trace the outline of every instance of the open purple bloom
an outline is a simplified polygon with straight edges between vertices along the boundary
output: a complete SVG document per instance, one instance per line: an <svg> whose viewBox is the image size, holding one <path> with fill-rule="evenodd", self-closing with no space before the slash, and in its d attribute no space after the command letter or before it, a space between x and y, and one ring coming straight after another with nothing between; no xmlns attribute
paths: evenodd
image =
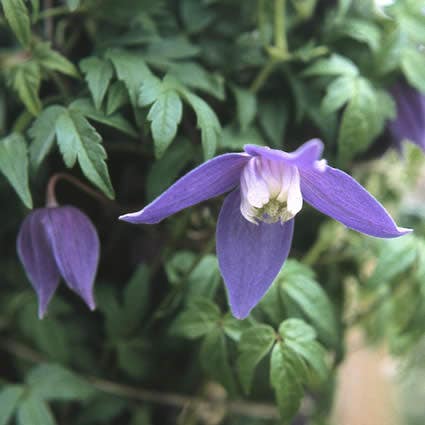
<svg viewBox="0 0 425 425"><path fill-rule="evenodd" d="M183 209L207 199L233 190L225 199L218 219L217 232L217 253L221 272L228 291L231 309L234 316L241 319L246 317L263 296L280 270L289 253L293 232L295 215L300 211L304 200L320 211L343 223L350 228L369 235L385 238L398 237L410 231L397 226L383 206L357 182L344 172L328 166L325 160L319 160L324 146L320 140L310 140L293 153L252 145L246 145L243 153L224 154L208 161L182 177L160 196L139 212L123 215L120 219L137 224L141 223L154 224Z"/></svg>
<svg viewBox="0 0 425 425"><path fill-rule="evenodd" d="M402 80L393 86L390 91L396 103L397 115L395 119L390 122L388 126L394 142L397 148L401 151L401 141L408 140L419 146L425 152L425 96Z"/></svg>
<svg viewBox="0 0 425 425"><path fill-rule="evenodd" d="M27 216L22 224L17 241L17 251L29 279L38 296L39 304L39 318L43 317L47 311L47 307L58 285L61 276L69 287L81 297L92 310L96 307L93 295L93 286L99 258L99 239L95 228L87 216L72 206L37 208Z"/></svg>

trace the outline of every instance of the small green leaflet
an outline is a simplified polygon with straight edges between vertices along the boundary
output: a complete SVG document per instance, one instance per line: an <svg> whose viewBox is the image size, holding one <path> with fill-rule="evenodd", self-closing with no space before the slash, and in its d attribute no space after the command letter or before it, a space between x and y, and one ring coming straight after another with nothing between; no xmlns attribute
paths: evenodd
<svg viewBox="0 0 425 425"><path fill-rule="evenodd" d="M247 129L250 125L256 116L257 110L256 96L250 91L233 85L232 89L235 96L237 109L237 115L238 121L242 131Z"/></svg>
<svg viewBox="0 0 425 425"><path fill-rule="evenodd" d="M108 88L114 72L111 62L108 60L102 59L95 57L90 57L80 61L80 67L84 74L96 109L100 109L105 95Z"/></svg>
<svg viewBox="0 0 425 425"><path fill-rule="evenodd" d="M239 378L245 393L249 393L256 366L270 351L276 339L276 334L273 328L267 325L258 325L250 328L242 333L238 347L240 353L237 362Z"/></svg>
<svg viewBox="0 0 425 425"><path fill-rule="evenodd" d="M425 93L425 54L413 48L409 49L405 49L402 54L401 67L403 71L405 76L409 83L420 91Z"/></svg>
<svg viewBox="0 0 425 425"><path fill-rule="evenodd" d="M41 74L39 65L34 60L30 60L13 67L7 74L9 83L18 94L22 102L23 102L30 113L35 116L41 111L42 105L38 94L41 82Z"/></svg>
<svg viewBox="0 0 425 425"><path fill-rule="evenodd" d="M354 92L355 86L355 79L350 76L342 76L335 79L328 85L326 94L321 103L321 108L325 114L329 114L338 110L349 101L352 97Z"/></svg>
<svg viewBox="0 0 425 425"><path fill-rule="evenodd" d="M29 130L29 135L32 140L29 150L31 163L35 169L37 169L51 149L55 138L55 128L56 122L59 117L65 110L65 107L54 105L45 109L37 118Z"/></svg>
<svg viewBox="0 0 425 425"><path fill-rule="evenodd" d="M19 402L25 393L25 387L18 385L7 385L9 386L4 386L0 392L0 425L7 425L10 421L11 418L14 413Z"/></svg>
<svg viewBox="0 0 425 425"><path fill-rule="evenodd" d="M17 425L55 425L56 423L54 418L49 408L46 403L35 395L30 394L19 404L17 412Z"/></svg>
<svg viewBox="0 0 425 425"><path fill-rule="evenodd" d="M30 43L31 39L31 33L30 20L28 10L23 0L1 0L1 2L6 19L16 36L20 42L24 47L28 47Z"/></svg>
<svg viewBox="0 0 425 425"><path fill-rule="evenodd" d="M341 26L338 26L339 32L349 37L365 43L368 45L371 50L376 51L378 50L381 44L381 34L378 26L372 22L367 20L361 19L352 18L346 19L341 23Z"/></svg>
<svg viewBox="0 0 425 425"><path fill-rule="evenodd" d="M108 91L106 105L106 114L109 115L115 112L124 105L129 103L129 96L125 85L120 81L116 81L112 83Z"/></svg>
<svg viewBox="0 0 425 425"><path fill-rule="evenodd" d="M317 61L303 72L303 76L309 77L314 76L322 76L326 75L329 76L334 75L338 76L342 75L351 76L358 76L359 72L357 67L352 61L345 57L337 54L333 54L328 58L324 59L320 59Z"/></svg>
<svg viewBox="0 0 425 425"><path fill-rule="evenodd" d="M94 184L102 190L108 197L113 198L114 194L105 160L107 156L105 151L101 143L101 137L80 112L73 110L66 110L58 119L56 123L56 135L59 147L66 165L69 168L73 167L77 159L85 176Z"/></svg>
<svg viewBox="0 0 425 425"><path fill-rule="evenodd" d="M28 159L27 146L23 136L17 133L13 133L7 137L0 140L0 171L4 174L19 196L24 204L29 208L32 208L32 197L29 189L28 174Z"/></svg>
<svg viewBox="0 0 425 425"><path fill-rule="evenodd" d="M38 43L33 50L33 58L38 62L40 66L48 70L57 71L63 74L73 77L78 78L79 74L77 68L66 57L55 51L50 48L50 43Z"/></svg>

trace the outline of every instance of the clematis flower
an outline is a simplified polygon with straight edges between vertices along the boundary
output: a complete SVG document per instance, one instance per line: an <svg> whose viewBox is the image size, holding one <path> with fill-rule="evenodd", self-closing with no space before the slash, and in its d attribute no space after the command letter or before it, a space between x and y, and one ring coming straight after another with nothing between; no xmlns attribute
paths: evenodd
<svg viewBox="0 0 425 425"><path fill-rule="evenodd" d="M399 151L401 149L401 141L408 140L417 145L425 152L425 96L402 80L393 86L390 91L396 103L397 115L395 119L390 122L388 126L394 142Z"/></svg>
<svg viewBox="0 0 425 425"><path fill-rule="evenodd" d="M219 265L228 292L231 309L234 316L240 319L245 318L264 295L281 268L289 253L293 234L295 215L301 210L304 200L320 211L341 222L350 228L369 235L385 238L398 237L410 231L397 226L383 206L357 182L344 172L327 165L325 160L319 160L324 146L320 140L315 139L306 143L294 152L290 153L249 144L244 147L245 153L234 153L224 154L208 161L181 178L160 196L139 212L123 215L120 219L137 224L141 223L150 224L157 223L174 213L205 200L231 191L225 200L219 215L216 234Z"/></svg>
<svg viewBox="0 0 425 425"><path fill-rule="evenodd" d="M47 310L48 305L57 287L62 276L69 288L78 294L92 310L96 307L93 295L93 286L99 258L99 239L95 228L87 216L75 207L69 206L36 209L30 213L23 222L18 235L17 244L18 255L24 267L29 280L37 294L39 303L39 318L43 318Z"/></svg>

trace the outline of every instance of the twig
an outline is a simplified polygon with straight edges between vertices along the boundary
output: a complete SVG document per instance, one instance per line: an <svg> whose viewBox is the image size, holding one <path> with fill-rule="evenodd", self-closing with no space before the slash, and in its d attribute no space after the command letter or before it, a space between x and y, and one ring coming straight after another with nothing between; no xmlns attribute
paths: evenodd
<svg viewBox="0 0 425 425"><path fill-rule="evenodd" d="M268 419L279 419L279 414L277 409L273 404L240 401L222 400L210 400L206 398L188 396L175 393L162 392L135 387L91 376L83 376L97 389L102 392L133 400L182 408L191 405L214 407L224 407L228 414L232 414L250 417ZM8 353L32 363L41 363L47 361L41 354L19 342L7 339L0 342L0 348Z"/></svg>

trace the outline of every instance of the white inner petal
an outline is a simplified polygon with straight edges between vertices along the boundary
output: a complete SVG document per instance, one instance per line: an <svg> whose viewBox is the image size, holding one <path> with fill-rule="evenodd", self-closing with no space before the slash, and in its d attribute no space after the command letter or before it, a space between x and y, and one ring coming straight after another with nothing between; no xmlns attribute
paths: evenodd
<svg viewBox="0 0 425 425"><path fill-rule="evenodd" d="M282 161L276 161L259 157L254 157L248 162L243 171L241 177L241 204L240 209L243 216L249 221L255 223L262 221L273 223L279 221L282 223L292 218L301 210L303 201L300 186L300 177L298 169L296 166L286 164Z"/></svg>

